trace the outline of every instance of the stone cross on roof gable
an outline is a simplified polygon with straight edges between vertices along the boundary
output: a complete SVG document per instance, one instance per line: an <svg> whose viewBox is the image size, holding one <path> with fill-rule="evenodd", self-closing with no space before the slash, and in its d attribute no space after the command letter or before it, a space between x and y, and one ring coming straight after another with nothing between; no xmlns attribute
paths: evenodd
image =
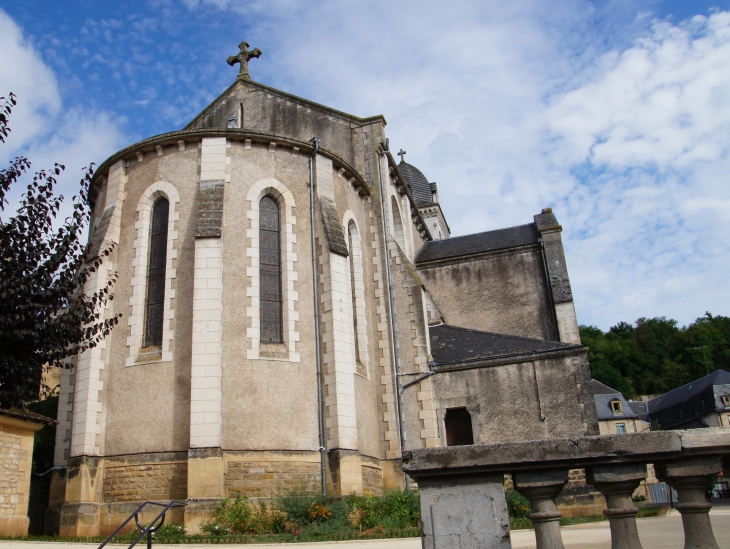
<svg viewBox="0 0 730 549"><path fill-rule="evenodd" d="M251 80L248 70L248 61L252 58L256 58L260 57L262 53L260 49L256 48L252 51L248 51L249 44L243 41L238 45L240 50L238 56L228 56L227 63L233 67L236 63L240 63L240 70L237 79Z"/></svg>
<svg viewBox="0 0 730 549"><path fill-rule="evenodd" d="M401 162L404 162L404 156L408 153L401 148L399 152L397 153L401 158Z"/></svg>

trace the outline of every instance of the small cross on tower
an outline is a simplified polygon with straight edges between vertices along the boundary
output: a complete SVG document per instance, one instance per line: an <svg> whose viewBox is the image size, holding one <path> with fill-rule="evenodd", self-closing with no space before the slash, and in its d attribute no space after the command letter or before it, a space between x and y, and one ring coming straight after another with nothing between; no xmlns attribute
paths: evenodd
<svg viewBox="0 0 730 549"><path fill-rule="evenodd" d="M401 158L401 162L404 163L404 156L408 153L401 148L401 150L397 153Z"/></svg>
<svg viewBox="0 0 730 549"><path fill-rule="evenodd" d="M248 70L248 61L252 58L256 58L260 57L262 53L260 49L256 48L252 51L248 51L249 44L243 41L239 45L240 50L238 56L228 56L227 63L233 67L236 63L240 63L240 70L237 79L251 80Z"/></svg>

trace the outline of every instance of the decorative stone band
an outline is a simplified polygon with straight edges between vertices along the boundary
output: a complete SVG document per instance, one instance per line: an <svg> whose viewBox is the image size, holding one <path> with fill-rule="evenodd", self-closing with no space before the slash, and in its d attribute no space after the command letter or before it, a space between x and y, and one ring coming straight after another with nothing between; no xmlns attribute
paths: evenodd
<svg viewBox="0 0 730 549"><path fill-rule="evenodd" d="M531 513L528 517L532 522L537 523L551 522L555 521L559 521L563 514L559 512L545 512Z"/></svg>
<svg viewBox="0 0 730 549"><path fill-rule="evenodd" d="M195 234L196 238L216 238L221 236L222 220L223 214L224 180L219 180L201 181L198 196L198 209L196 219L196 230Z"/></svg>
<svg viewBox="0 0 730 549"><path fill-rule="evenodd" d="M603 513L606 516L610 518L617 518L632 517L637 515L639 511L639 508L633 507L626 508L619 508L605 509Z"/></svg>
<svg viewBox="0 0 730 549"><path fill-rule="evenodd" d="M675 503L674 506L680 513L706 513L714 506L710 503L693 502L691 503Z"/></svg>

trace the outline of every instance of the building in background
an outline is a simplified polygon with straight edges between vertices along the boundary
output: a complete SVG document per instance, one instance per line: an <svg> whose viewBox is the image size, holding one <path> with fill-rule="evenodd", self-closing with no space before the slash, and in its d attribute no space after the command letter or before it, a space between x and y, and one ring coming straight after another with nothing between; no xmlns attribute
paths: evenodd
<svg viewBox="0 0 730 549"><path fill-rule="evenodd" d="M639 414L633 408L634 403L626 401L622 394L614 389L594 379L591 383L593 389L595 406L597 414L600 435L632 433L645 431L650 429L649 422L641 419Z"/></svg>
<svg viewBox="0 0 730 549"><path fill-rule="evenodd" d="M681 429L689 429L709 427L730 427L730 372L723 370L717 370L710 374L690 383L659 396L648 401L648 412L652 423L656 422L662 430Z"/></svg>

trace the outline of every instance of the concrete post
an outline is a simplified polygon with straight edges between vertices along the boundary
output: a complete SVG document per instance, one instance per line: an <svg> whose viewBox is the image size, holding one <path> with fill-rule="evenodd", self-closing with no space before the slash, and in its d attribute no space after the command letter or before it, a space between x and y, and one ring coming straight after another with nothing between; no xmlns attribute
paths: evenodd
<svg viewBox="0 0 730 549"><path fill-rule="evenodd" d="M487 547L491 549L511 549L509 523L503 485L504 479L503 474L485 474L473 473L465 475L449 475L417 478L419 487L422 530L422 547L430 549L460 549L464 547Z"/></svg>
<svg viewBox="0 0 730 549"><path fill-rule="evenodd" d="M560 520L562 513L557 509L556 499L569 479L567 469L518 473L514 475L515 488L530 501L533 512L529 516L535 526L536 545L537 549L564 549L560 528Z"/></svg>
<svg viewBox="0 0 730 549"><path fill-rule="evenodd" d="M685 538L685 549L719 549L711 525L709 514L712 505L706 498L705 494L714 476L720 473L722 465L719 457L699 457L691 459L685 459L655 464L657 479L664 481L677 491L679 501L675 506L682 516Z"/></svg>
<svg viewBox="0 0 730 549"><path fill-rule="evenodd" d="M636 519L639 509L634 506L632 497L633 492L646 477L646 466L642 464L628 464L624 465L611 465L591 467L586 470L589 483L606 496L608 507L603 513L609 518L612 540L612 549L642 549L637 530Z"/></svg>

